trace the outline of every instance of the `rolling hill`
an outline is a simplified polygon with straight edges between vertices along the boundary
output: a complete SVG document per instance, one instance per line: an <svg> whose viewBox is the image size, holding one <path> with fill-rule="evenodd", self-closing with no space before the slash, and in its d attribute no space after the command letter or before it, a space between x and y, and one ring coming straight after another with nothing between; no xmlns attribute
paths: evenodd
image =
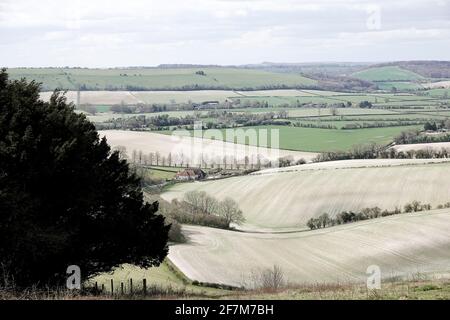
<svg viewBox="0 0 450 320"><path fill-rule="evenodd" d="M358 210L376 206L384 210L391 210L416 200L436 206L450 201L450 191L448 187L450 179L450 162L436 159L388 160L352 160L309 164L279 169L280 171L262 171L258 174L237 177L221 180L181 184L176 185L161 195L165 199L182 198L184 193L191 190L202 190L219 199L230 197L237 201L247 221L241 228L245 230L273 230L280 231L304 228L308 219L327 213L332 217L345 210Z"/></svg>
<svg viewBox="0 0 450 320"><path fill-rule="evenodd" d="M262 270L277 265L281 267L288 282L295 284L312 284L328 283L343 284L351 282L365 284L368 276L365 272L369 266L374 265L380 267L382 279L390 279L398 277L416 277L432 271L437 274L447 274L450 261L450 238L448 232L450 225L450 211L446 209L419 213L404 214L313 231L292 233L270 234L236 232L197 226L184 226L183 230L190 240L185 244L175 245L170 248L169 257L186 276L193 280L212 283L221 283L239 286L252 287L252 282L248 279Z"/></svg>
<svg viewBox="0 0 450 320"><path fill-rule="evenodd" d="M173 164L182 165L200 165L202 160L205 162L213 162L217 164L222 164L224 157L227 157L228 166L236 160L238 164L245 163L245 158L247 155L249 163L256 164L259 156L261 160L266 159L274 160L280 157L291 156L297 160L302 158L310 162L318 153L284 150L269 148L250 146L217 140L196 138L185 136L168 135L150 132L143 132L119 130L108 130L104 131L99 131L100 137L106 136L108 142L112 147L125 146L129 157L132 156L133 151L139 152L140 151L145 155L158 152L163 157L167 157L170 153Z"/></svg>
<svg viewBox="0 0 450 320"><path fill-rule="evenodd" d="M8 69L11 79L19 79L23 77L43 83L43 91L51 91L57 88L71 90L77 90L80 86L82 90L133 90L137 91L146 90L184 90L217 89L233 90L287 88L311 88L318 82L297 74L277 73L259 70L219 67L199 67L197 68L145 68L111 69L63 68L36 68Z"/></svg>
<svg viewBox="0 0 450 320"><path fill-rule="evenodd" d="M351 75L362 80L378 82L379 81L408 81L419 80L423 78L422 76L411 71L406 70L401 68L397 66L386 66L382 67L373 67L356 72Z"/></svg>

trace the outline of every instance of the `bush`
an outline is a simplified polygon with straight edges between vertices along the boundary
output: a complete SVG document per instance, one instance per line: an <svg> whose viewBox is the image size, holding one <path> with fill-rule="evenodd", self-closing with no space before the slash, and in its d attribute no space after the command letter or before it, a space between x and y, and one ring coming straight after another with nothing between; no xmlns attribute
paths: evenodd
<svg viewBox="0 0 450 320"><path fill-rule="evenodd" d="M169 238L169 241L180 243L187 241L182 233L181 226L175 219L169 217L165 219L167 223L170 224L170 229L168 234Z"/></svg>
<svg viewBox="0 0 450 320"><path fill-rule="evenodd" d="M417 212L422 211L431 210L432 206L429 204L422 204L418 201L414 201L411 203L409 203L405 205L404 210L405 213Z"/></svg>

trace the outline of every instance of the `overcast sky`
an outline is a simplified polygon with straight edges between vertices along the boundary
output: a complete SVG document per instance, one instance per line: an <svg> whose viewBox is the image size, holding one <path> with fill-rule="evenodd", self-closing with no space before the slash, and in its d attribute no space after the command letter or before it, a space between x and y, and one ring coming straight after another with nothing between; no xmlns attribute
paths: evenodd
<svg viewBox="0 0 450 320"><path fill-rule="evenodd" d="M219 64L226 65L264 62L369 61L381 61L427 59L450 60L450 0L343 1L321 0L309 1L291 0L114 0L0 0L0 65L9 67L68 66L102 67L119 66L151 66L168 63Z"/></svg>

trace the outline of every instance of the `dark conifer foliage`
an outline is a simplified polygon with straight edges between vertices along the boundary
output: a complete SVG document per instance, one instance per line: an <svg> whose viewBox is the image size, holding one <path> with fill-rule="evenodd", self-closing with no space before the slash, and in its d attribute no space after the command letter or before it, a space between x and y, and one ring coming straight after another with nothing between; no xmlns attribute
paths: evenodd
<svg viewBox="0 0 450 320"><path fill-rule="evenodd" d="M93 125L81 114L76 114L72 105L67 103L64 95L56 91L49 102L39 100L39 84L34 82L8 80L7 71L1 70L0 78L0 280L13 279L17 286L62 284L68 265L79 265L84 278L109 270L123 263L130 263L145 267L158 265L167 254L168 226L164 226L164 218L157 213L158 203L148 204L144 202L139 180L129 169L128 164L119 158L118 152L112 152L105 139L100 139Z"/></svg>

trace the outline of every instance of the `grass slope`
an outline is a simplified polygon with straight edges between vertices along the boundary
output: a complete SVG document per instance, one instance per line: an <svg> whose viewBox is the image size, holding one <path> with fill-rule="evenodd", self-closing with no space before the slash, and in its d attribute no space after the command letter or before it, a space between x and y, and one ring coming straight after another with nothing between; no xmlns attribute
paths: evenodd
<svg viewBox="0 0 450 320"><path fill-rule="evenodd" d="M238 285L251 285L248 280L252 272L271 267L276 264L282 268L288 281L292 283L344 283L353 282L365 284L367 277L366 270L371 264L381 267L382 278L386 279L430 272L445 273L449 271L450 261L450 239L448 232L450 225L450 213L448 209L421 213L405 214L313 231L281 234L264 234L236 232L196 226L185 226L184 230L190 240L187 244L176 245L171 248L169 256L179 269L190 278L201 281Z"/></svg>
<svg viewBox="0 0 450 320"><path fill-rule="evenodd" d="M26 77L43 83L44 90L51 90L57 88L76 90L80 84L91 90L127 90L131 87L150 90L162 90L179 89L187 87L220 88L240 89L255 88L265 88L275 86L298 87L310 87L316 84L316 81L297 74L277 73L249 69L200 67L202 68L175 68L171 69L157 68L111 69L35 69L31 68L23 69L8 69L11 79ZM201 70L207 75L199 75L195 73Z"/></svg>
<svg viewBox="0 0 450 320"><path fill-rule="evenodd" d="M423 164L434 160L397 160L356 160L329 162L305 165L295 168L285 168L283 172L269 172L265 174L236 177L222 180L183 184L178 184L162 195L166 199L182 198L184 193L191 190L202 190L220 199L230 197L237 201L247 220L244 229L268 229L279 230L297 228L304 228L308 219L316 217L325 212L333 216L345 210L355 210L377 206L384 210L399 207L416 200L436 206L450 201L450 163Z"/></svg>
<svg viewBox="0 0 450 320"><path fill-rule="evenodd" d="M153 267L146 269L128 264L123 265L117 268L113 271L109 273L103 273L89 280L88 284L92 286L97 282L99 289L103 285L105 289L105 293L111 293L111 280L113 280L114 293L118 294L121 290L121 283L123 283L124 293L130 293L130 280L133 280L133 291L142 291L143 279L146 279L149 292L164 294L174 294L181 298L185 295L188 296L192 295L197 296L207 296L211 298L218 297L229 294L231 291L210 287L193 285L191 280L185 277L171 261L167 259L158 267Z"/></svg>
<svg viewBox="0 0 450 320"><path fill-rule="evenodd" d="M362 129L352 130L328 129L309 128L286 126L255 126L241 128L247 132L254 130L259 134L259 130L269 130L266 132L271 133L271 130L278 130L279 134L279 148L281 149L302 151L311 152L341 151L350 150L353 146L371 143L386 145L393 141L393 138L403 132L414 128L418 128L421 126L406 126ZM226 134L226 130L223 130L225 139L230 142L238 142L232 140L232 136ZM250 142L251 145L256 145L256 142Z"/></svg>
<svg viewBox="0 0 450 320"><path fill-rule="evenodd" d="M369 81L410 81L424 78L420 75L415 73L401 68L397 66L387 66L385 67L380 67L370 68L360 71L353 73L352 76L361 79Z"/></svg>

